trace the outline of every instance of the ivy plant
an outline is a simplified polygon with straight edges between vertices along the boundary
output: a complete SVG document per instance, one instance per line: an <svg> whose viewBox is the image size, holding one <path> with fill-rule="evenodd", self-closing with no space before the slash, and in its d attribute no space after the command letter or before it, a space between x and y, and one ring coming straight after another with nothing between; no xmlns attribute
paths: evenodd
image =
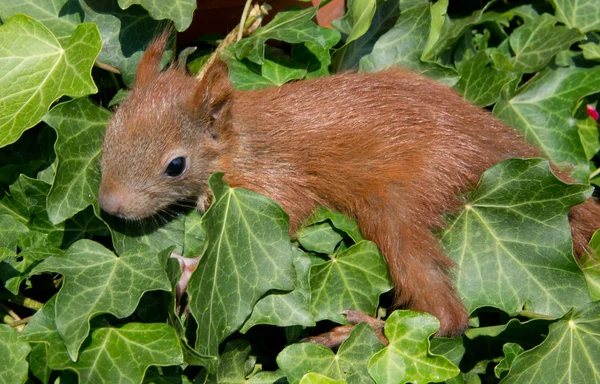
<svg viewBox="0 0 600 384"><path fill-rule="evenodd" d="M0 309L0 381L8 383L102 382L255 383L479 383L589 383L600 382L600 265L593 255L574 259L567 211L591 196L598 181L598 101L600 93L600 8L595 0L566 0L507 2L464 2L444 0L346 0L345 15L326 28L314 22L317 9L304 2L282 11L222 52L232 84L240 89L266 88L347 71L378 71L399 65L451 86L468 101L493 113L543 152L547 158L506 160L484 172L478 185L463 197L464 207L445 216L445 226L436 233L445 252L457 263L452 277L470 315L471 327L460 337L450 339L434 337L440 323L432 315L401 309L390 311L392 285L385 262L375 244L362 236L354 220L320 207L293 236L289 234L288 216L277 203L250 190L229 187L221 174L211 175L212 204L205 213L185 209L168 221L122 222L102 212L98 204L101 147L105 126L135 78L136 67L149 41L166 29L173 34L192 31L195 1L106 0L4 0L0 5ZM349 322L345 310L356 310L382 318L385 341L366 323L357 324L337 350L303 340ZM197 73L222 38L209 35L180 41L173 49L191 73ZM565 184L552 174L549 161L572 175L578 184ZM591 239L590 249L600 253L599 234ZM187 278L187 292L182 296L180 278ZM182 272L182 263L194 270Z"/></svg>

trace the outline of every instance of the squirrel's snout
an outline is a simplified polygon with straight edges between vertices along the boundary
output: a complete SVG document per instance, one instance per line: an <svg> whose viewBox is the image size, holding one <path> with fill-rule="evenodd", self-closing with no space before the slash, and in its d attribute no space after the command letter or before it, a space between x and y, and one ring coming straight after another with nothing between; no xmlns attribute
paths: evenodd
<svg viewBox="0 0 600 384"><path fill-rule="evenodd" d="M118 188L112 188L110 189L101 184L99 191L98 199L100 207L106 212L112 215L122 217L127 206L127 202L128 198L126 193L122 189Z"/></svg>

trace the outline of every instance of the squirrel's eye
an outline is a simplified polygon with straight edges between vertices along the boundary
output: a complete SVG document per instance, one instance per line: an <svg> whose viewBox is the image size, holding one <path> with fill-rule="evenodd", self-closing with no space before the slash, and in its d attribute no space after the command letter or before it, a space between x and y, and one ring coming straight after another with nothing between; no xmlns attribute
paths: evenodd
<svg viewBox="0 0 600 384"><path fill-rule="evenodd" d="M168 165L165 171L165 175L171 177L176 177L181 175L184 171L186 167L186 161L185 157L178 157L174 159L168 164Z"/></svg>

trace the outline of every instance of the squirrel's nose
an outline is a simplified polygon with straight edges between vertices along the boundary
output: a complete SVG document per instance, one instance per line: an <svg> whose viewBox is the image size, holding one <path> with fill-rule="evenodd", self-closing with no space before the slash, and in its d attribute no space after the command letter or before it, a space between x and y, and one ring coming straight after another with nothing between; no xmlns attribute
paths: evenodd
<svg viewBox="0 0 600 384"><path fill-rule="evenodd" d="M112 215L118 216L122 213L125 203L126 199L124 193L118 189L109 190L101 185L98 198L100 207L106 212Z"/></svg>

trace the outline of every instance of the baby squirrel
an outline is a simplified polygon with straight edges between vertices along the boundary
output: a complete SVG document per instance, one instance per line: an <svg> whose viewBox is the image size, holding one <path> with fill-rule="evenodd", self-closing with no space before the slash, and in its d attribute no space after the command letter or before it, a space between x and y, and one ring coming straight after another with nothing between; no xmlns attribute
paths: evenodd
<svg viewBox="0 0 600 384"><path fill-rule="evenodd" d="M484 171L498 162L513 157L538 157L540 152L523 141L520 135L486 112L466 102L450 88L413 72L398 68L370 74L348 73L291 83L275 88L253 91L236 91L229 82L226 64L216 60L201 81L174 66L160 73L160 62L167 43L164 35L150 45L140 63L133 88L108 125L103 145L101 185L99 191L99 203L107 213L129 219L147 218L183 198L195 197L201 209L206 203L208 191L207 180L213 172L224 172L226 181L233 187L247 188L270 197L280 204L289 215L292 233L316 207L321 206L340 211L356 219L364 236L377 244L385 257L394 283L396 304L435 315L442 323L438 336L457 336L468 326L468 313L459 299L448 274L454 263L441 250L431 230L443 224L441 214L461 207L457 194L475 186ZM576 252L582 252L594 229L600 227L600 208L589 200L569 212ZM555 173L566 182L572 179L554 167Z"/></svg>

